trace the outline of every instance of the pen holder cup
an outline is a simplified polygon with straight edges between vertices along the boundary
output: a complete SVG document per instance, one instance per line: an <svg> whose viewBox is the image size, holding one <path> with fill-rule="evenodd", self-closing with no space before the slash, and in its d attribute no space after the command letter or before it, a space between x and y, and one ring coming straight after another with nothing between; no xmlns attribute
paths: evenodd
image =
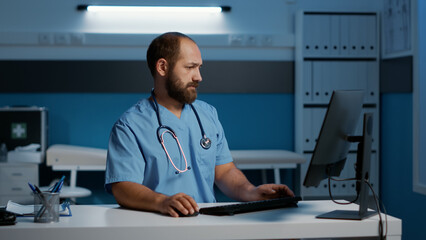
<svg viewBox="0 0 426 240"><path fill-rule="evenodd" d="M43 223L59 222L59 193L43 192L39 193L34 194L34 222Z"/></svg>

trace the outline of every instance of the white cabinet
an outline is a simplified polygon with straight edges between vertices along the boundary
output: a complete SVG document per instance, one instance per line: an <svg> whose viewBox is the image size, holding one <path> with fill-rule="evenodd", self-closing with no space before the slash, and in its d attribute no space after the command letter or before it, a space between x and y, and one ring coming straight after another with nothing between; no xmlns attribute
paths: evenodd
<svg viewBox="0 0 426 240"><path fill-rule="evenodd" d="M3 206L7 204L8 200L12 200L16 202L24 204L28 204L33 202L33 197L30 189L27 182L38 185L39 174L38 173L38 164L26 163L0 163L0 205Z"/></svg>
<svg viewBox="0 0 426 240"><path fill-rule="evenodd" d="M334 90L364 90L364 97L363 113L372 112L374 120L373 127L373 140L371 162L370 181L378 194L379 180L379 112L379 99L380 93L379 88L378 17L377 13L335 12L299 12L296 17L295 92L295 151L306 156L307 162L301 165L300 172L300 194L307 198L320 198L328 196L328 184L325 180L321 185L315 188L307 188L302 186L305 176L326 112L329 101ZM354 182L332 182L331 188L334 196L349 197L355 195ZM352 144L348 158L340 178L355 178L354 166L356 157L356 144ZM361 118L355 134L361 136L362 123Z"/></svg>

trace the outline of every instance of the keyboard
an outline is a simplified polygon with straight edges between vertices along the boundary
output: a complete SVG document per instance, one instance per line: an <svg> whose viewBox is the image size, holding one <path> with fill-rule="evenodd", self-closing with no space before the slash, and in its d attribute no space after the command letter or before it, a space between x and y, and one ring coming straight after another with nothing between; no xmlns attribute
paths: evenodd
<svg viewBox="0 0 426 240"><path fill-rule="evenodd" d="M246 202L231 204L222 205L218 206L210 207L200 208L199 213L201 214L222 216L223 215L235 215L233 214L252 212L272 209L292 207L297 207L297 203L302 199L299 197L286 197L282 198L272 199L258 201Z"/></svg>

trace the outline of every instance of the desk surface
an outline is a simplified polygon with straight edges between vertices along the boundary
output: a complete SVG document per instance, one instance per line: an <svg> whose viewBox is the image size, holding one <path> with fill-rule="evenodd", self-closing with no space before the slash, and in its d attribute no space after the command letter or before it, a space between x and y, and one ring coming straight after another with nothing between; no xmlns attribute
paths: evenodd
<svg viewBox="0 0 426 240"><path fill-rule="evenodd" d="M377 215L361 221L345 220L331 220L315 219L316 215L336 209L343 209L348 210L357 209L357 205L342 206L334 204L330 201L301 201L298 208L280 209L218 217L216 216L200 215L196 217L174 218L154 213L128 210L119 208L115 205L71 205L72 217L61 217L60 222L45 224L32 222L34 218L28 217L19 217L17 225L0 227L0 235L2 239L59 239L64 240L87 239L100 239L104 240L111 239L196 239L262 239L344 237L365 237L378 235L378 219ZM402 224L400 219L388 216L388 239L401 239ZM201 207L207 204L200 204Z"/></svg>

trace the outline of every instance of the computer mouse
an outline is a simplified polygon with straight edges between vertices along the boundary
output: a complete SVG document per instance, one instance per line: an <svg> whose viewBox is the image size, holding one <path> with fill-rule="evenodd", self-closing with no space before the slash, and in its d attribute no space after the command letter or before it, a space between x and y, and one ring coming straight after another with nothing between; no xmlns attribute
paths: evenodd
<svg viewBox="0 0 426 240"><path fill-rule="evenodd" d="M0 225L14 225L16 222L16 215L13 213L9 212L4 209L0 209Z"/></svg>
<svg viewBox="0 0 426 240"><path fill-rule="evenodd" d="M200 213L196 211L192 214L188 214L186 215L177 210L176 211L179 215L179 217L192 217L200 215L198 214Z"/></svg>

